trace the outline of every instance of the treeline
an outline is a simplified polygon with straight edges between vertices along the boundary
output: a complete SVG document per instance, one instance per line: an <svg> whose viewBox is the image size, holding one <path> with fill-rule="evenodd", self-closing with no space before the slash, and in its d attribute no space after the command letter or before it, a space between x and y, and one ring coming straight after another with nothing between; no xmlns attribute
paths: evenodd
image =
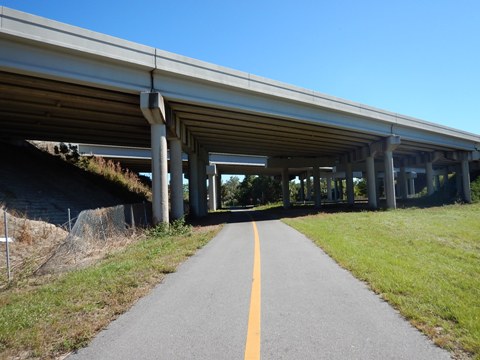
<svg viewBox="0 0 480 360"><path fill-rule="evenodd" d="M222 198L222 202L224 206L238 206L257 205L271 203L281 200L282 193L281 184L279 180L269 176L257 176L247 175L241 182L237 176L230 177L230 179L223 183L221 188Z"/></svg>

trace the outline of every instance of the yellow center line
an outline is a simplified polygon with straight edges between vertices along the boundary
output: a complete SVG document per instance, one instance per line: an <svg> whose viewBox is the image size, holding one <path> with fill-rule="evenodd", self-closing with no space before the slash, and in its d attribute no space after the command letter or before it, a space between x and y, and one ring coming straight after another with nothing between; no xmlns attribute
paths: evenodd
<svg viewBox="0 0 480 360"><path fill-rule="evenodd" d="M251 294L250 307L245 353L244 360L260 359L261 318L261 275L260 252L260 243L256 224L253 220L252 222L254 233L254 251L253 274Z"/></svg>

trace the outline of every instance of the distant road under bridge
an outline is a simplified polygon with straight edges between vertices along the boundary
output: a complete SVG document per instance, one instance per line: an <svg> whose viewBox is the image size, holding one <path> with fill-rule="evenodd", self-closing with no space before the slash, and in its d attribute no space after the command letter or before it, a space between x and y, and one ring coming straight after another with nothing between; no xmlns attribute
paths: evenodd
<svg viewBox="0 0 480 360"><path fill-rule="evenodd" d="M425 168L428 194L433 193L435 172L459 174L461 192L466 202L471 201L470 186L470 170L472 166L478 167L480 136L330 96L167 52L10 9L0 6L0 122L3 137L147 148L151 148L153 190L153 212L156 223L169 221L169 201L173 219L183 216L182 152L188 154L190 208L194 216L204 216L207 212L207 167L210 153L220 153L262 156L267 158L267 166L282 174L285 206L289 206L287 193L289 174L305 167L311 171L315 204L320 207L320 167L336 167L345 172L348 203L354 203L353 176L355 171L363 171L367 177L369 206L377 207L377 176L383 173L387 208L396 208L396 196L394 166L400 170L397 179L398 196L408 194L407 167ZM170 152L170 199L168 194L167 173L167 148Z"/></svg>

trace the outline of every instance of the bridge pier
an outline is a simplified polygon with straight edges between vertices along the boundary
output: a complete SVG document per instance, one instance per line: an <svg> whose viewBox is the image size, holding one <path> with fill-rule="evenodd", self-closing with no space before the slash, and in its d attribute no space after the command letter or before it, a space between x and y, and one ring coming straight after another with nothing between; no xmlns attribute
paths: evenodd
<svg viewBox="0 0 480 360"><path fill-rule="evenodd" d="M327 200L332 201L332 178L331 174L327 174L326 176Z"/></svg>
<svg viewBox="0 0 480 360"><path fill-rule="evenodd" d="M353 173L352 164L351 162L347 162L345 168L346 166L346 181L347 197L347 201L349 205L354 205L355 200L354 198L354 194Z"/></svg>
<svg viewBox="0 0 480 360"><path fill-rule="evenodd" d="M313 188L314 194L314 205L317 209L321 207L321 199L320 178L320 170L318 166L314 166L313 169L313 180L314 190Z"/></svg>
<svg viewBox="0 0 480 360"><path fill-rule="evenodd" d="M408 198L408 186L406 170L406 169L403 163L400 167L400 173L398 177L399 191L401 198L405 200L406 199Z"/></svg>
<svg viewBox="0 0 480 360"><path fill-rule="evenodd" d="M299 200L302 202L306 201L305 200L304 181L304 179L303 175L300 175L299 177L300 185Z"/></svg>
<svg viewBox="0 0 480 360"><path fill-rule="evenodd" d="M461 161L462 182L463 196L464 200L468 203L472 203L471 191L470 182L469 161L465 159Z"/></svg>
<svg viewBox="0 0 480 360"><path fill-rule="evenodd" d="M182 168L182 147L181 140L176 138L172 138L167 142L169 142L170 154L170 173L171 215L173 220L179 219L184 216L183 189Z"/></svg>
<svg viewBox="0 0 480 360"><path fill-rule="evenodd" d="M282 179L282 190L283 204L283 208L286 209L290 208L290 201L289 180L289 175L288 168L283 168L281 173Z"/></svg>
<svg viewBox="0 0 480 360"><path fill-rule="evenodd" d="M214 165L208 165L207 167L208 183L209 202L208 203L210 212L211 211L216 211L217 209L217 179L216 166Z"/></svg>
<svg viewBox="0 0 480 360"><path fill-rule="evenodd" d="M168 200L168 187L167 176L168 172L167 153L166 123L165 108L163 97L157 92L142 92L140 95L140 105L142 113L151 126L151 145L152 167L152 200L153 222L155 224L169 222Z"/></svg>
<svg viewBox="0 0 480 360"><path fill-rule="evenodd" d="M425 164L426 178L427 191L427 195L431 195L435 192L434 183L433 163L431 161L427 161Z"/></svg>
<svg viewBox="0 0 480 360"><path fill-rule="evenodd" d="M217 209L221 209L222 207L222 197L221 184L222 186L221 178L221 174L219 173L217 173L216 178L216 193L217 205ZM217 171L219 170L217 169L216 169Z"/></svg>
<svg viewBox="0 0 480 360"><path fill-rule="evenodd" d="M199 190L199 216L202 217L206 216L208 214L207 193L207 183L206 185L207 177L207 171L206 169L208 161L208 156L205 155L203 150L199 155L198 160L198 176L199 186L198 184Z"/></svg>
<svg viewBox="0 0 480 360"><path fill-rule="evenodd" d="M312 192L311 183L311 175L310 170L307 170L306 177L306 200L309 201L311 200L311 190Z"/></svg>
<svg viewBox="0 0 480 360"><path fill-rule="evenodd" d="M370 208L375 209L377 208L377 203L376 180L376 176L375 169L374 156L367 156L366 159L367 184L368 204Z"/></svg>
<svg viewBox="0 0 480 360"><path fill-rule="evenodd" d="M198 154L194 152L188 153L189 171L189 201L190 213L192 217L196 217L200 216L199 207L199 191L198 168Z"/></svg>

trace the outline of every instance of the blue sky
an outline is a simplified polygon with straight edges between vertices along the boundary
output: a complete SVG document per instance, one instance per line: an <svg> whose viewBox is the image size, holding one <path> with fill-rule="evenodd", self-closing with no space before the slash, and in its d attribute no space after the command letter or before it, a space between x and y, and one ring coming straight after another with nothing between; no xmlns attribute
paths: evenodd
<svg viewBox="0 0 480 360"><path fill-rule="evenodd" d="M338 0L298 0L294 1L246 0L239 1L217 0L192 0L82 1L32 0L0 1L0 5L9 7L195 58L318 91L324 93L479 134L480 126L480 0L404 0L400 1Z"/></svg>

